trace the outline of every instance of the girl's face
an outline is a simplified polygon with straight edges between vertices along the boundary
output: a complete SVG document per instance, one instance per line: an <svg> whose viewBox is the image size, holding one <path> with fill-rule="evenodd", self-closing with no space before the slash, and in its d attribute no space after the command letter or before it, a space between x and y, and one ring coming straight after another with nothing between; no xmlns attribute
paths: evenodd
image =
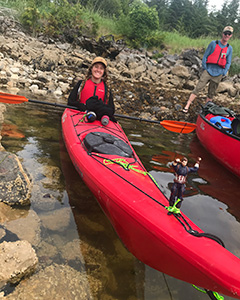
<svg viewBox="0 0 240 300"><path fill-rule="evenodd" d="M105 70L105 68L103 64L101 63L95 63L92 68L92 78L94 81L95 82L100 82L102 77L103 77Z"/></svg>

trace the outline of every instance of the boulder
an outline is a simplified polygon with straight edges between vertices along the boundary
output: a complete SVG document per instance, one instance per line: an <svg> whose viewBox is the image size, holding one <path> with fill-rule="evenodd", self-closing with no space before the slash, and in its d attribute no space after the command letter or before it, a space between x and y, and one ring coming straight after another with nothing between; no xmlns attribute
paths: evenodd
<svg viewBox="0 0 240 300"><path fill-rule="evenodd" d="M4 242L0 244L0 266L1 264L0 273L0 287L3 287L7 283L15 284L19 282L23 278L32 274L35 270L38 263L38 259L34 250L29 242L25 241L17 241L15 242Z"/></svg>
<svg viewBox="0 0 240 300"><path fill-rule="evenodd" d="M16 155L5 151L0 151L0 201L10 205L30 205L31 186L31 182L29 178L20 161Z"/></svg>

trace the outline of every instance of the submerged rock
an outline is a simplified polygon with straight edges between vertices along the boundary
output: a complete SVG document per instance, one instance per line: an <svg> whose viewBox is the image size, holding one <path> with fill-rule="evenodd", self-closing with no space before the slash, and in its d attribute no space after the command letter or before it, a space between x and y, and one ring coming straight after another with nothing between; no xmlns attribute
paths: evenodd
<svg viewBox="0 0 240 300"><path fill-rule="evenodd" d="M35 251L32 247L30 243L26 241L18 241L16 242L4 242L0 244L0 266L1 264L0 273L0 287L3 287L7 283L15 284L19 282L23 278L30 275L35 271L38 261Z"/></svg>
<svg viewBox="0 0 240 300"><path fill-rule="evenodd" d="M0 201L10 205L30 205L31 182L27 174L23 168L18 158L15 154L10 153L6 151L0 151Z"/></svg>

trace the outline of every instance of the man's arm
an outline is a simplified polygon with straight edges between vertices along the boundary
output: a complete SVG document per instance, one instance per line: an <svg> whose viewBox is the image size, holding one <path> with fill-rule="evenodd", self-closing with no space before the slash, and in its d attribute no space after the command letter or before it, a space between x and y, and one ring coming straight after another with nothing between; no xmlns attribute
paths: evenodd
<svg viewBox="0 0 240 300"><path fill-rule="evenodd" d="M216 41L212 41L208 46L204 54L202 61L202 68L205 70L207 70L207 62L206 64L208 56L213 53L216 45Z"/></svg>
<svg viewBox="0 0 240 300"><path fill-rule="evenodd" d="M232 56L232 52L233 52L232 46L229 45L227 54L226 59L226 65L225 67L223 76L227 76L226 75L231 65Z"/></svg>

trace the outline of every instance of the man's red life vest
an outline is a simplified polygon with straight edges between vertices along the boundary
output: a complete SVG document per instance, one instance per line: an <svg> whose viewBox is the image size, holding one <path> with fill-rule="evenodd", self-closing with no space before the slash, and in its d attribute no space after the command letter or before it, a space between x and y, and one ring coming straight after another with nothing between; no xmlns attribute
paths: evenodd
<svg viewBox="0 0 240 300"><path fill-rule="evenodd" d="M104 102L106 101L105 92L105 85L103 81L102 80L99 84L95 84L91 79L88 79L85 84L80 94L80 103L86 103L86 100L93 96L96 96Z"/></svg>
<svg viewBox="0 0 240 300"><path fill-rule="evenodd" d="M207 59L206 63L216 64L223 68L225 68L227 60L226 61L227 52L229 45L228 43L227 46L223 48L220 47L218 43L218 41L216 41L216 45L213 53L208 56Z"/></svg>

